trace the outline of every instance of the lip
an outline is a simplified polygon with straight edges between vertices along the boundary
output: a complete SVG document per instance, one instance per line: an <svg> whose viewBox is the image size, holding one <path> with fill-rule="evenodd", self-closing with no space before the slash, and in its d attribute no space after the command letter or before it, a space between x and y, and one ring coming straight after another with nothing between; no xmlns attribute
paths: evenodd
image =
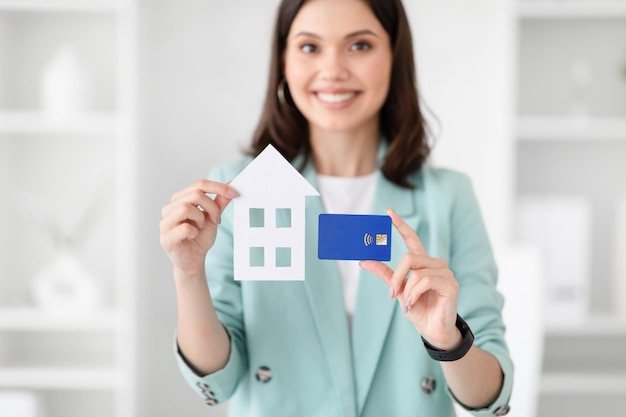
<svg viewBox="0 0 626 417"><path fill-rule="evenodd" d="M337 89L331 90L316 90L312 92L318 102L327 108L336 109L344 108L349 106L360 96L361 92L357 90Z"/></svg>

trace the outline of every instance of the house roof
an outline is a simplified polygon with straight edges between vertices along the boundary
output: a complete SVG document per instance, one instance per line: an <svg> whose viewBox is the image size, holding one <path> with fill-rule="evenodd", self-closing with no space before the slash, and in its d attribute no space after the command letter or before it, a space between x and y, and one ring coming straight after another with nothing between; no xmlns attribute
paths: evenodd
<svg viewBox="0 0 626 417"><path fill-rule="evenodd" d="M270 144L231 182L232 187L236 190L245 198L289 197L306 196L318 196L319 192Z"/></svg>

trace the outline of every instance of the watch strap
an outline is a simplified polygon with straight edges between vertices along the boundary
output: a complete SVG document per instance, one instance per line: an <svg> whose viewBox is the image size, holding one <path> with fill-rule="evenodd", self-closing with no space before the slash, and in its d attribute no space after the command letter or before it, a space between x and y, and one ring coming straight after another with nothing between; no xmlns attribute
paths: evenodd
<svg viewBox="0 0 626 417"><path fill-rule="evenodd" d="M462 341L460 345L453 350L449 351L439 349L433 346L422 337L425 348L431 358L437 361L444 361L446 362L460 360L470 349L474 340L474 336L468 324L457 314L456 322L455 324L462 336Z"/></svg>

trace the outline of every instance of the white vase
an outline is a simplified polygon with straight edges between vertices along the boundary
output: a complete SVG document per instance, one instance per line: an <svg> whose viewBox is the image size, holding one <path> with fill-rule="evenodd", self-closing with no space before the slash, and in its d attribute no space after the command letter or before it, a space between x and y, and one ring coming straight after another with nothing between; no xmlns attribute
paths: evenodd
<svg viewBox="0 0 626 417"><path fill-rule="evenodd" d="M99 290L93 279L81 264L74 253L68 249L61 249L52 262L40 270L32 282L32 295L36 305L45 310L57 312L80 312L93 310L99 306L101 299Z"/></svg>
<svg viewBox="0 0 626 417"><path fill-rule="evenodd" d="M44 69L41 82L41 102L42 110L46 118L56 121L62 121L80 116L90 110L91 104L91 81L87 67L80 57L76 48L68 45L60 47L51 60Z"/></svg>

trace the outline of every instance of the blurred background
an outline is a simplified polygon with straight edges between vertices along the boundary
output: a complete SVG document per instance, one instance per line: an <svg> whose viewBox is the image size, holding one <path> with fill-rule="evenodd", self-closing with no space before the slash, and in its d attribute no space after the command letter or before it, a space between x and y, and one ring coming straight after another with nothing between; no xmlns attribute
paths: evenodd
<svg viewBox="0 0 626 417"><path fill-rule="evenodd" d="M94 417L226 416L227 404L211 408L185 384L176 367L172 350L176 313L170 263L159 245L160 210L175 191L206 175L214 165L237 157L249 140L259 116L267 78L271 30L278 0L0 0L0 417L70 417L87 414ZM466 172L472 179L493 243L500 270L500 287L506 298L507 336L517 369L511 416L611 416L626 408L626 197L626 0L406 0L405 5L413 31L419 82L436 138L432 163Z"/></svg>

